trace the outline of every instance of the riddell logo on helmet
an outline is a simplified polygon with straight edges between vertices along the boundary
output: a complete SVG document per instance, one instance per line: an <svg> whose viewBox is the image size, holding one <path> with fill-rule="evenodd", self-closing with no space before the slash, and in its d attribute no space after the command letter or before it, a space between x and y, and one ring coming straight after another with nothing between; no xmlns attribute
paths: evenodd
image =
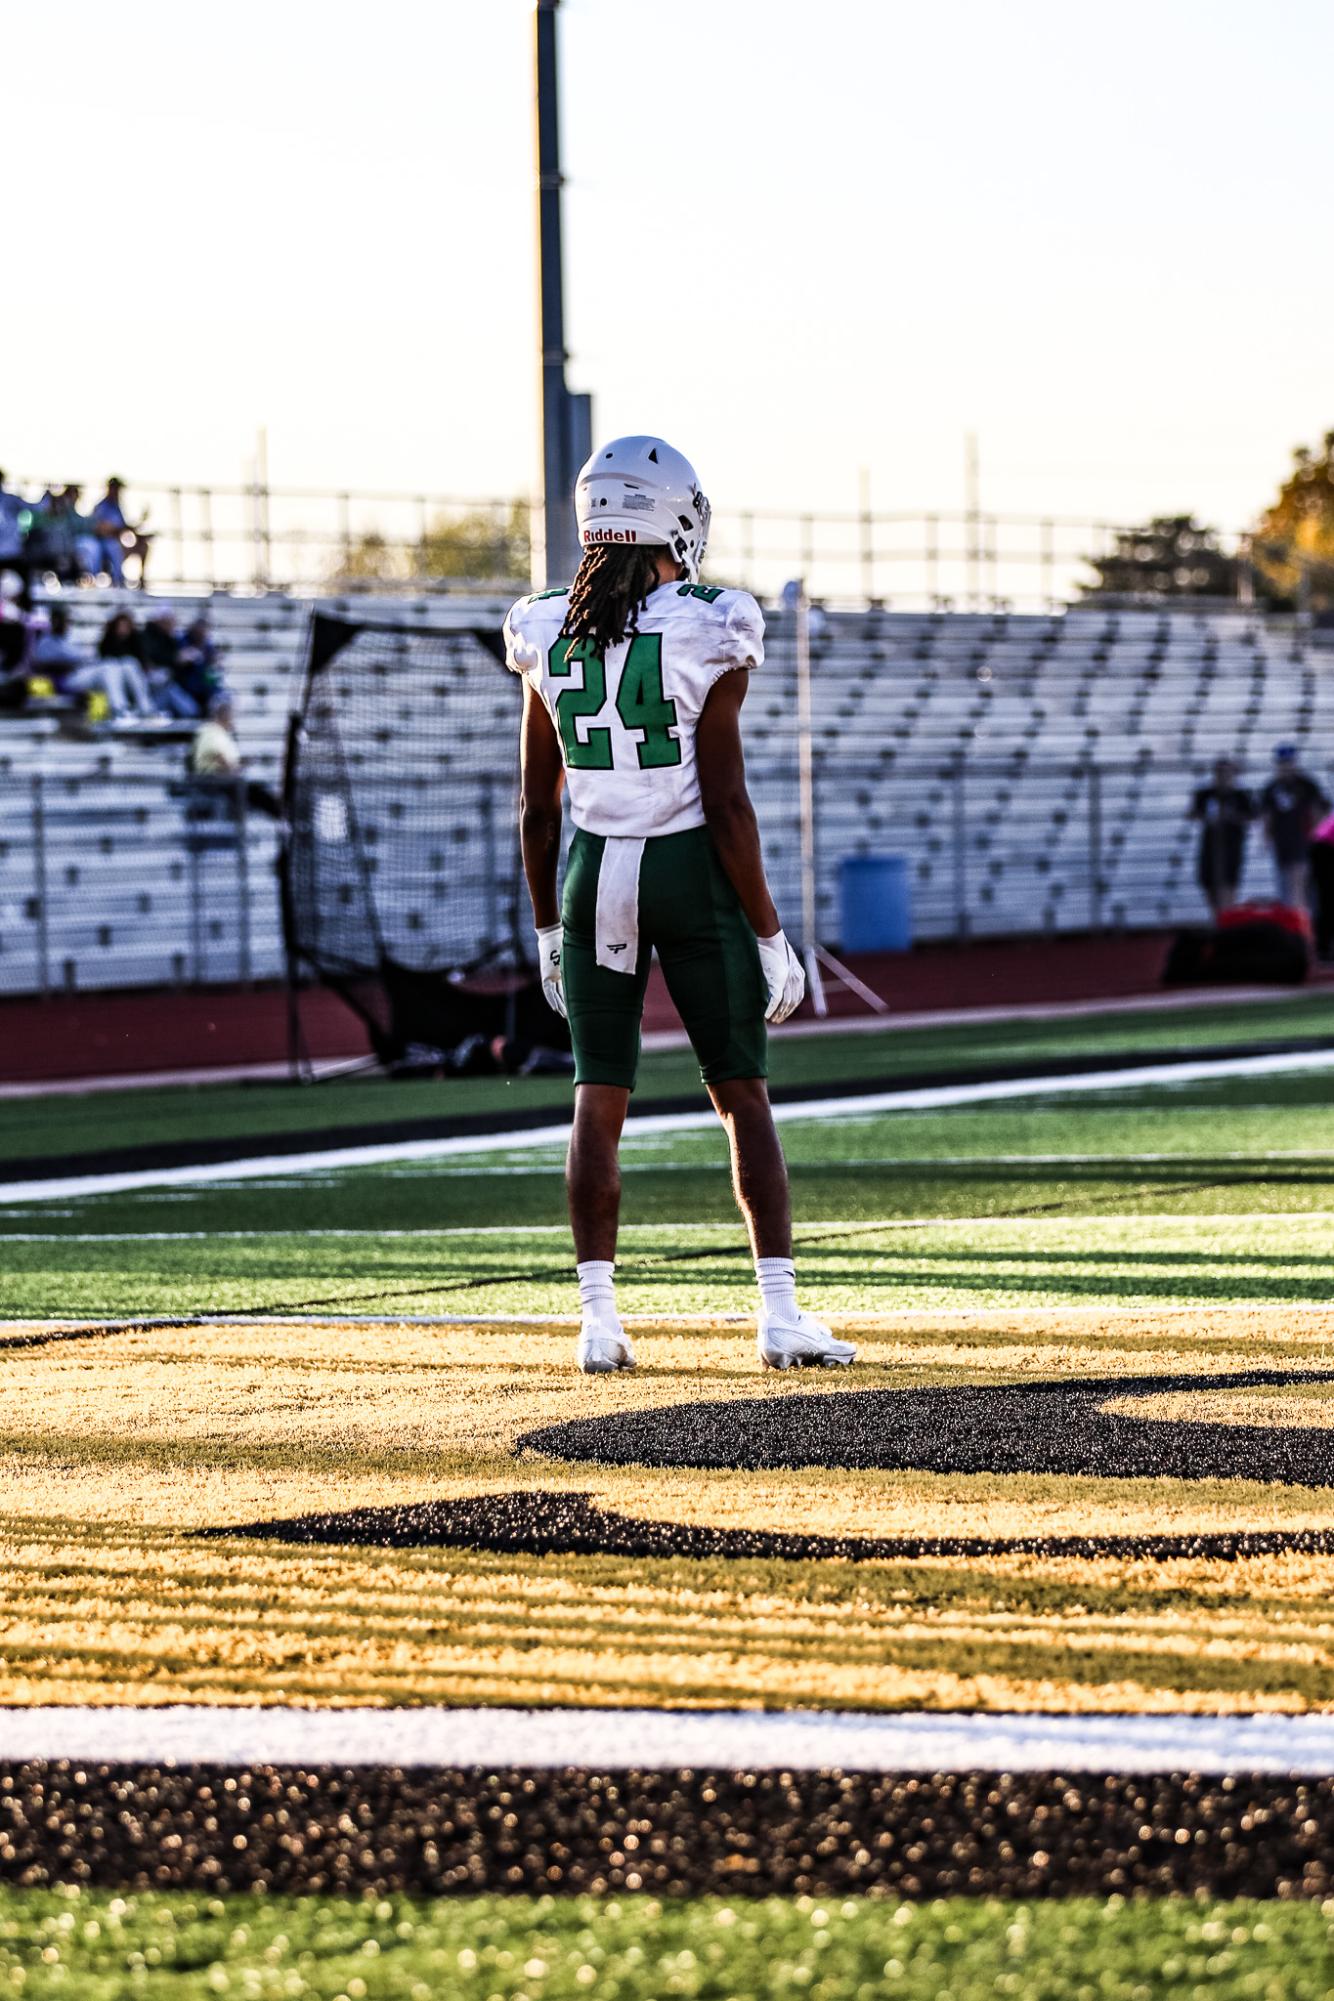
<svg viewBox="0 0 1334 2001"><path fill-rule="evenodd" d="M634 543L638 541L637 531L629 529L618 529L607 527L585 529L582 540L585 546L609 543Z"/></svg>

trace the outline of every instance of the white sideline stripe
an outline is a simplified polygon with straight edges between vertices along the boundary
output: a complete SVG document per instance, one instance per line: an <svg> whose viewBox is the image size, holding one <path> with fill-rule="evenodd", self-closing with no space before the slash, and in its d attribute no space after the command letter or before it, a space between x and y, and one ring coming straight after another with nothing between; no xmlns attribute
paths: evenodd
<svg viewBox="0 0 1334 2001"><path fill-rule="evenodd" d="M773 1106L777 1121L863 1117L889 1111L937 1109L1025 1097L1081 1094L1273 1074L1334 1070L1333 1050L1146 1065L1121 1070L884 1091L855 1097L816 1098ZM568 1142L571 1126L564 1124L496 1133L326 1149L298 1155L274 1155L183 1167L94 1174L0 1184L0 1204L31 1200L42 1194L55 1201L72 1196L129 1192L142 1188L246 1181L278 1174L548 1148ZM711 1110L626 1119L627 1137L711 1129L717 1118Z"/></svg>
<svg viewBox="0 0 1334 2001"><path fill-rule="evenodd" d="M1202 1002L1198 990L1095 998L1086 1000L944 1009L898 1010L887 1014L790 1021L772 1033L781 1041L854 1035L1074 1019L1090 1016L1153 1013L1257 1003L1278 1007L1309 1000L1320 988L1275 992L1272 988L1218 987ZM54 1096L71 1096L241 1082L287 1082L291 1064L282 1062L197 1067L154 1072L134 1072L0 1083L0 1102ZM643 1032L644 1051L688 1051L690 1038L680 1028ZM311 1069L320 1080L364 1067L365 1057L316 1058Z"/></svg>
<svg viewBox="0 0 1334 2001"><path fill-rule="evenodd" d="M530 1768L910 1771L931 1773L967 1770L1324 1775L1334 1772L1334 1715L1151 1716L910 1713L899 1714L405 1708L324 1710L168 1706L155 1708L41 1708L0 1710L0 1759L169 1764Z"/></svg>

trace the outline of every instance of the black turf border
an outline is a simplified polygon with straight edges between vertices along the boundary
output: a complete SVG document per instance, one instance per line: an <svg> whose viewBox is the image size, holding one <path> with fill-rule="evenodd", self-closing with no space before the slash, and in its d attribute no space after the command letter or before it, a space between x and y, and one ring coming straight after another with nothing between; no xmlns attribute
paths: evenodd
<svg viewBox="0 0 1334 2001"><path fill-rule="evenodd" d="M643 1892L662 1896L795 1894L992 1895L1032 1897L1122 1893L1317 1898L1334 1891L1334 1779L995 1773L904 1774L669 1771L404 1770L385 1768L88 1765L63 1761L0 1764L0 1880L30 1888L62 1883L137 1889L372 1894Z"/></svg>
<svg viewBox="0 0 1334 2001"><path fill-rule="evenodd" d="M220 1164L261 1155L283 1158L338 1148L556 1129L569 1122L569 1106L523 1109L522 1105L502 1110L205 1140L152 1143L34 1159L0 1159L0 1180L37 1183L70 1175L134 1172ZM1107 1074L1175 1060L1212 1061L1270 1055L1322 1052L1332 1047L1330 1037L1308 1037L1203 1047L1183 1052L1143 1051L1042 1058L1022 1062L848 1077L836 1081L771 1085L770 1097L778 1105L875 1093L1033 1080L1072 1074ZM673 1114L701 1110L705 1101L697 1092L634 1101L635 1115Z"/></svg>

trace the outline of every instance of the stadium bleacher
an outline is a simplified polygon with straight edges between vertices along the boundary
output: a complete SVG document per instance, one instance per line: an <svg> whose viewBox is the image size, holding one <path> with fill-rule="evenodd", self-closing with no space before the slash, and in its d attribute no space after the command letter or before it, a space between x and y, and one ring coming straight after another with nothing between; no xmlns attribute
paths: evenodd
<svg viewBox="0 0 1334 2001"><path fill-rule="evenodd" d="M1202 916L1186 801L1217 755L1236 756L1249 783L1263 780L1275 741L1291 739L1320 779L1334 734L1334 676L1283 628L1242 609L1117 609L1088 606L1056 614L832 612L818 618L813 651L818 909L822 935L838 942L837 865L846 854L893 853L909 858L916 933L922 938L1176 924ZM243 839L226 800L204 805L185 782L182 745L137 729L79 738L50 715L0 720L0 992L272 977L281 969L272 823L250 814ZM301 664L310 603L281 595L171 600L184 619L206 610L222 647L249 776L279 786L286 721ZM777 607L768 613L770 659L746 709L747 757L779 901L795 918L800 846L796 812L797 725L792 615ZM354 617L435 626L499 626L505 603L463 598L406 600L367 595L324 603ZM118 593L66 592L73 636L91 650ZM482 758L513 729L511 690L497 675L494 715L463 754ZM1244 891L1269 893L1268 861L1258 836L1251 841ZM387 717L386 755L399 755L411 740L411 715ZM147 600L126 592L125 605L142 615Z"/></svg>

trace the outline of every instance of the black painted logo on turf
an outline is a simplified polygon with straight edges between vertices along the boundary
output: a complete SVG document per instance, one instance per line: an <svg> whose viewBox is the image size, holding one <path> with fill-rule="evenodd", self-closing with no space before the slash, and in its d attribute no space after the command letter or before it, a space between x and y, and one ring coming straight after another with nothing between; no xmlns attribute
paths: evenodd
<svg viewBox="0 0 1334 2001"><path fill-rule="evenodd" d="M760 1401L706 1402L576 1420L527 1433L518 1446L563 1461L709 1469L800 1467L905 1470L957 1473L1093 1475L1102 1478L1244 1479L1315 1487L1334 1486L1334 1429L1162 1420L1110 1411L1108 1403L1171 1393L1238 1390L1334 1380L1334 1372L1253 1371L1223 1376L1175 1375L791 1395Z"/></svg>

